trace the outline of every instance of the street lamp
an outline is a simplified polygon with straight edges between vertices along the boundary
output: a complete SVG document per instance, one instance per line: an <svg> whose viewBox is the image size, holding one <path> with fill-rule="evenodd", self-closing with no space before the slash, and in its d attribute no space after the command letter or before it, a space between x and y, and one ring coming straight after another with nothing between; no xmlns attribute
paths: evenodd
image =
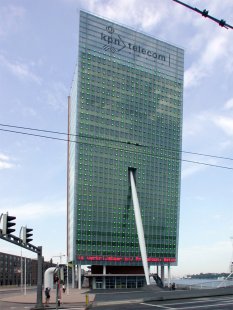
<svg viewBox="0 0 233 310"><path fill-rule="evenodd" d="M66 255L65 254L61 254L57 256L52 256L52 258L60 258L60 265L62 262L62 257L66 257Z"/></svg>
<svg viewBox="0 0 233 310"><path fill-rule="evenodd" d="M230 237L232 244L232 253L230 265L230 273L233 273L233 236Z"/></svg>

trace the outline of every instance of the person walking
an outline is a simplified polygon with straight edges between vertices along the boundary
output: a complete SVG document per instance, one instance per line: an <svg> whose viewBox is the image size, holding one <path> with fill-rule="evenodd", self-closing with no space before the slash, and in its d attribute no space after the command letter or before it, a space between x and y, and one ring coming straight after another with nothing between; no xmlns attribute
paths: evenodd
<svg viewBox="0 0 233 310"><path fill-rule="evenodd" d="M65 293L66 289L66 287L64 283L62 287L63 293Z"/></svg>
<svg viewBox="0 0 233 310"><path fill-rule="evenodd" d="M46 287L45 292L45 306L47 306L48 307L50 299L50 288L48 287Z"/></svg>

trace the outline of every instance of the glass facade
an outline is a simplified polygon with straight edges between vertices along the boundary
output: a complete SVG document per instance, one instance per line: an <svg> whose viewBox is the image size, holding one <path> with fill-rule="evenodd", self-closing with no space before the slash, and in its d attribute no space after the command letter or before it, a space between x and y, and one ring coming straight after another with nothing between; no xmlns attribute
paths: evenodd
<svg viewBox="0 0 233 310"><path fill-rule="evenodd" d="M68 259L81 264L136 265L142 265L129 180L129 168L134 168L145 238L147 254L149 264L177 264L177 258L179 217L182 120L183 75L183 62L184 54L182 49L149 36L82 11L80 17L78 62L71 90L69 110L69 127L70 139L68 147L69 162L68 169Z"/></svg>

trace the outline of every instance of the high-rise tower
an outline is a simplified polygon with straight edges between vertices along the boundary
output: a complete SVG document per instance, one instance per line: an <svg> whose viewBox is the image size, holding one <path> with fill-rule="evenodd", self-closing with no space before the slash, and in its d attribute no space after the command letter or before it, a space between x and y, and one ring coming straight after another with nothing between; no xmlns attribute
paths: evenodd
<svg viewBox="0 0 233 310"><path fill-rule="evenodd" d="M68 259L79 265L92 265L92 272L99 275L98 281L94 278L94 288L97 281L100 287L113 287L113 280L109 280L108 273L129 274L136 276L146 270L143 262L142 249L146 252L146 260L149 265L166 266L177 265L180 192L181 148L182 130L183 62L184 54L182 49L102 18L81 11L80 15L78 60L69 101L69 131L70 137L68 151ZM135 182L139 205L139 216L135 212L135 205L132 198L132 181ZM129 287L127 279L120 280L115 278L115 288L118 281L122 287ZM142 235L144 242L140 242L137 219L141 220ZM135 278L135 285L141 285L141 278ZM107 274L101 280L101 273Z"/></svg>

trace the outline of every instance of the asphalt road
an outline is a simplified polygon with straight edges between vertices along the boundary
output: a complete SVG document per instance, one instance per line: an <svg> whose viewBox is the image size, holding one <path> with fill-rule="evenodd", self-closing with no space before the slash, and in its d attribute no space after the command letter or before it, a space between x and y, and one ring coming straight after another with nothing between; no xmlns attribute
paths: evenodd
<svg viewBox="0 0 233 310"><path fill-rule="evenodd" d="M33 308L36 305L34 304L20 304L16 303L4 302L0 301L0 309L3 310L24 310Z"/></svg>
<svg viewBox="0 0 233 310"><path fill-rule="evenodd" d="M16 303L4 302L0 301L0 309L3 310L27 310L31 309L35 307L35 304L22 304ZM66 307L61 307L58 309L69 310L82 310L85 308L77 306L73 305L74 306ZM48 308L50 307L46 308L44 309L50 309Z"/></svg>
<svg viewBox="0 0 233 310"><path fill-rule="evenodd" d="M124 304L101 306L93 307L93 309L100 310L120 310L118 309L127 310L148 310L153 308L157 310L190 310L194 309L207 310L233 310L233 294L232 297L228 296L220 297L222 296L215 297L211 297L191 299L185 299L165 301L160 301L144 303L136 304Z"/></svg>
<svg viewBox="0 0 233 310"><path fill-rule="evenodd" d="M8 288L10 289L6 289L0 290L0 297L2 297L6 295L6 296L10 294L22 294L22 290L24 290L24 287L21 291L21 288ZM36 289L36 287L30 287L28 288L27 286L27 292L35 291Z"/></svg>

